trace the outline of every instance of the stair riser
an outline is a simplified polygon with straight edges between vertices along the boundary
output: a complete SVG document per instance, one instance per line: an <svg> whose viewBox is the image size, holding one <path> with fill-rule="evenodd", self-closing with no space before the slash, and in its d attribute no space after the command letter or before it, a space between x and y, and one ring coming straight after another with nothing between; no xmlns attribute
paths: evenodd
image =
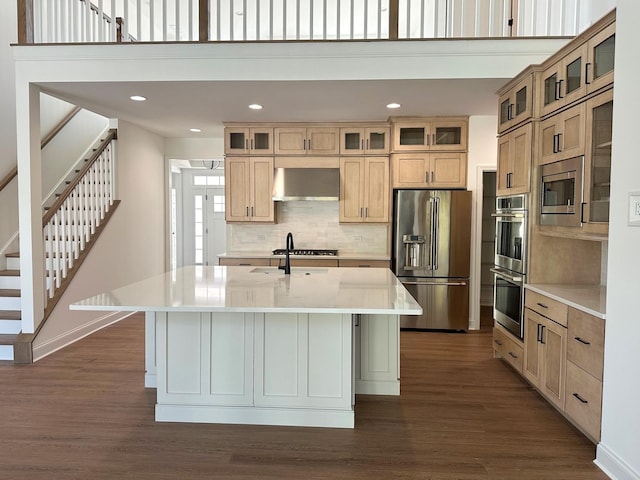
<svg viewBox="0 0 640 480"><path fill-rule="evenodd" d="M22 328L21 320L6 320L0 319L0 334L19 334Z"/></svg>
<svg viewBox="0 0 640 480"><path fill-rule="evenodd" d="M7 264L6 266L7 270L19 270L20 268L20 258L18 257L7 257L6 260Z"/></svg>
<svg viewBox="0 0 640 480"><path fill-rule="evenodd" d="M14 359L13 350L13 346L9 345L0 345L0 360L4 360L13 361Z"/></svg>
<svg viewBox="0 0 640 480"><path fill-rule="evenodd" d="M21 297L0 297L0 310L21 310Z"/></svg>
<svg viewBox="0 0 640 480"><path fill-rule="evenodd" d="M21 287L20 276L0 276L0 289L20 289Z"/></svg>

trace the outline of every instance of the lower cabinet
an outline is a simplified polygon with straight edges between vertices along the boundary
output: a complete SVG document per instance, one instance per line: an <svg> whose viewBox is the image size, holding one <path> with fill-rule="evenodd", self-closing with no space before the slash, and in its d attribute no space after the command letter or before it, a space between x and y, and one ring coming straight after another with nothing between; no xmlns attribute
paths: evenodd
<svg viewBox="0 0 640 480"><path fill-rule="evenodd" d="M597 443L600 437L605 321L556 300L526 289L524 316L525 327L524 336L523 363L516 358L522 350L518 342L498 326L494 328L494 351L517 370L520 364L522 374L543 396L559 410L591 440Z"/></svg>
<svg viewBox="0 0 640 480"><path fill-rule="evenodd" d="M358 315L356 322L356 343L359 347L358 361L356 365L355 380L357 393L374 394L399 395L400 391L399 380L400 376L399 317L395 316L370 314L366 315Z"/></svg>
<svg viewBox="0 0 640 480"><path fill-rule="evenodd" d="M510 333L506 332L498 325L496 325L493 330L493 342L494 356L497 358L502 358L521 374L523 370L524 356L524 349L522 345L512 337Z"/></svg>

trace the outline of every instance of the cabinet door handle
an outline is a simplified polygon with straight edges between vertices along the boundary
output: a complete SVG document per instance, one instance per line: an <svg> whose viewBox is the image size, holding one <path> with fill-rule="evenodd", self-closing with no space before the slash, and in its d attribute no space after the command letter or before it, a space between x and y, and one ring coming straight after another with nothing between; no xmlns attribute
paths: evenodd
<svg viewBox="0 0 640 480"><path fill-rule="evenodd" d="M254 140L252 137L250 140L250 150L253 151L254 149Z"/></svg>
<svg viewBox="0 0 640 480"><path fill-rule="evenodd" d="M429 183L429 172L427 172L429 171L425 172L425 183Z"/></svg>
<svg viewBox="0 0 640 480"><path fill-rule="evenodd" d="M249 208L247 205L246 210L246 216L249 217Z"/></svg>
<svg viewBox="0 0 640 480"><path fill-rule="evenodd" d="M579 337L574 337L574 339L581 343L585 345L590 345L591 343Z"/></svg>
<svg viewBox="0 0 640 480"><path fill-rule="evenodd" d="M537 302L537 305L543 308L547 309L549 308L548 306L541 303Z"/></svg>
<svg viewBox="0 0 640 480"><path fill-rule="evenodd" d="M307 150L310 151L311 149L311 139L308 139L307 142Z"/></svg>
<svg viewBox="0 0 640 480"><path fill-rule="evenodd" d="M307 148L307 140L305 139L303 139L303 150L305 150L306 152Z"/></svg>
<svg viewBox="0 0 640 480"><path fill-rule="evenodd" d="M513 352L508 352L508 355L515 359L518 359L518 356L512 353Z"/></svg>
<svg viewBox="0 0 640 480"><path fill-rule="evenodd" d="M540 339L540 343L544 345L546 343L544 340L545 333L546 327L543 325L541 325L541 332Z"/></svg>
<svg viewBox="0 0 640 480"><path fill-rule="evenodd" d="M495 339L494 342L496 344L499 346L502 346L503 344L502 342L497 339Z"/></svg>
<svg viewBox="0 0 640 480"><path fill-rule="evenodd" d="M432 146L435 146L436 144L435 133L433 133L432 136Z"/></svg>
<svg viewBox="0 0 640 480"><path fill-rule="evenodd" d="M561 145L560 145L562 133L558 133L557 136L557 152L561 152L562 150Z"/></svg>
<svg viewBox="0 0 640 480"><path fill-rule="evenodd" d="M365 207L365 218L368 218L368 207Z"/></svg>
<svg viewBox="0 0 640 480"><path fill-rule="evenodd" d="M363 209L361 206L360 211L360 215L359 215L362 219L363 215Z"/></svg>
<svg viewBox="0 0 640 480"><path fill-rule="evenodd" d="M584 202L582 203L581 204L581 210L580 221L581 223L585 223L584 214L585 208L587 204Z"/></svg>
<svg viewBox="0 0 640 480"><path fill-rule="evenodd" d="M558 81L555 82L554 100L558 100L560 99L559 90L560 86L560 82Z"/></svg>
<svg viewBox="0 0 640 480"><path fill-rule="evenodd" d="M564 81L562 78L558 83L558 95L559 99L565 98L564 97L562 94L562 85Z"/></svg>
<svg viewBox="0 0 640 480"><path fill-rule="evenodd" d="M587 62L586 64L585 62L585 84L591 84L591 82L589 80L589 67L591 64L591 62Z"/></svg>
<svg viewBox="0 0 640 480"><path fill-rule="evenodd" d="M542 341L541 334L541 329L542 325L540 324L538 324L537 327L537 342L541 342Z"/></svg>
<svg viewBox="0 0 640 480"><path fill-rule="evenodd" d="M254 215L254 208L255 207L251 206L251 217L255 216Z"/></svg>
<svg viewBox="0 0 640 480"><path fill-rule="evenodd" d="M249 139L247 139L249 138L245 139L245 150L249 150Z"/></svg>
<svg viewBox="0 0 640 480"><path fill-rule="evenodd" d="M580 402L584 404L588 404L588 401L584 399L577 393L573 393L572 396L573 396L580 401Z"/></svg>
<svg viewBox="0 0 640 480"><path fill-rule="evenodd" d="M435 179L434 171L431 171L431 183L434 183Z"/></svg>
<svg viewBox="0 0 640 480"><path fill-rule="evenodd" d="M369 140L367 137L366 141L366 145L365 149L368 150L369 150Z"/></svg>
<svg viewBox="0 0 640 480"><path fill-rule="evenodd" d="M508 106L507 114L507 118L508 120L512 120L514 118L513 115L513 106L515 105L510 103Z"/></svg>

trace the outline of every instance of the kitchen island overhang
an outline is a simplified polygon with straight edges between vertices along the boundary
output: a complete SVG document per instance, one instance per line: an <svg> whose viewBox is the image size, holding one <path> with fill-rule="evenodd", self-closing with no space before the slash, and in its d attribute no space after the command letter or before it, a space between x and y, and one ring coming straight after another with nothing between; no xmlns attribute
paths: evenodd
<svg viewBox="0 0 640 480"><path fill-rule="evenodd" d="M398 395L400 391L399 376L399 315L419 315L422 309L390 270L373 268L292 268L291 275L270 267L184 267L72 304L73 310L145 311L146 387L157 387L156 421L316 426L353 428L354 424L355 393Z"/></svg>

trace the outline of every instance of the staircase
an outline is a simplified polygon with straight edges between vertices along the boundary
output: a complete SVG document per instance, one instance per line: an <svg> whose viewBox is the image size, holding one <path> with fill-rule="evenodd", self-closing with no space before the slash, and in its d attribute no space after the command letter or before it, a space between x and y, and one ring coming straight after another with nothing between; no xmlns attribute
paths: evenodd
<svg viewBox="0 0 640 480"><path fill-rule="evenodd" d="M18 253L5 254L7 270L0 270L0 360L13 360L13 344L21 330L21 311L19 257Z"/></svg>
<svg viewBox="0 0 640 480"><path fill-rule="evenodd" d="M92 156L88 158L66 179L61 183L60 190L54 197L52 204L44 208L43 233L45 260L45 281L46 295L44 317L34 333L22 334L21 308L20 257L19 253L6 254L6 269L0 272L0 362L32 363L32 344L39 330L53 310L116 209L120 202L114 199L114 169L115 155L114 142L118 138L114 129L94 148Z"/></svg>

